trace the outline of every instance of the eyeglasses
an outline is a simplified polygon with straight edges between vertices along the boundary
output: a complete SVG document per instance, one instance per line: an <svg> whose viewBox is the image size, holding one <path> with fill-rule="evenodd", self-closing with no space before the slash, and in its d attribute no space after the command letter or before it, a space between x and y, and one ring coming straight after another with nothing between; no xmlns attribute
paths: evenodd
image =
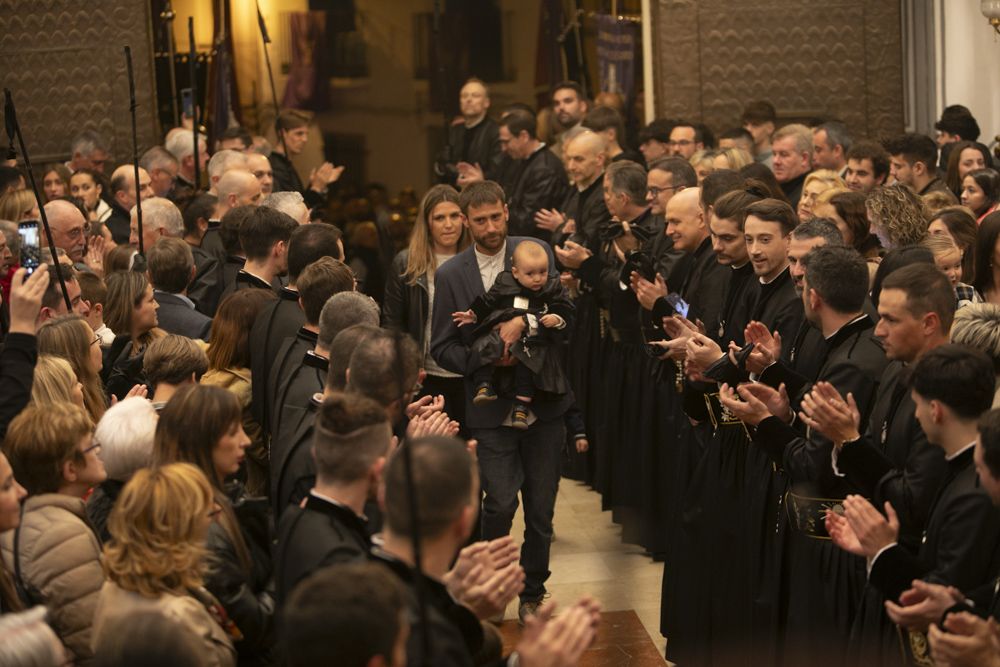
<svg viewBox="0 0 1000 667"><path fill-rule="evenodd" d="M95 333L94 338L91 342L91 345L97 344L99 345L102 341L101 337Z"/></svg>
<svg viewBox="0 0 1000 667"><path fill-rule="evenodd" d="M94 440L92 445L82 450L82 454L87 455L89 452L101 449L101 445L99 441Z"/></svg>
<svg viewBox="0 0 1000 667"><path fill-rule="evenodd" d="M648 193L655 197L659 196L659 194L666 191L682 189L686 186L680 185L677 186L671 186L662 188L654 186L649 186L647 189Z"/></svg>

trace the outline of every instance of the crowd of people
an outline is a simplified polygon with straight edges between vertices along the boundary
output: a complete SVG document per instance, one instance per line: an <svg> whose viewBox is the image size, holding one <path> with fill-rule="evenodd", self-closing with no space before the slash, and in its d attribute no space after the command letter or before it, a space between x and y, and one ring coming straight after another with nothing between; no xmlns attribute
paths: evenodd
<svg viewBox="0 0 1000 667"><path fill-rule="evenodd" d="M103 137L86 130L72 141L69 162L39 168L37 198L16 160L0 168L0 269L2 284L0 375L0 663L14 665L316 665L524 665L576 665L596 635L601 607L588 596L557 611L546 590L557 488L563 476L590 484L630 541L664 563L661 624L669 659L681 665L1000 664L1000 513L1000 393L1000 176L967 108L947 107L932 138L911 132L879 141L856 138L836 119L784 124L768 101L748 102L739 126L719 132L692 120L656 119L630 137L619 95L586 98L577 83L560 83L543 111L516 103L492 119L487 85L470 78L428 192L389 198L379 185L357 192L338 184L343 170L327 162L301 173L293 163L308 140L309 116L291 109L278 115L274 144L234 127L213 148L193 129L174 128L138 162L115 167ZM43 218L39 267L29 272L18 226ZM497 626L515 599L523 632L506 655ZM523 540L509 534L520 504L525 515Z"/></svg>

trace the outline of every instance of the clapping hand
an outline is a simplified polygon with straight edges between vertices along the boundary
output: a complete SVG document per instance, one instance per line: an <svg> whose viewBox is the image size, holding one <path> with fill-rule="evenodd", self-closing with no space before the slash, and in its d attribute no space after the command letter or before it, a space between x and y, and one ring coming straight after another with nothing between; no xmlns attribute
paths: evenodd
<svg viewBox="0 0 1000 667"><path fill-rule="evenodd" d="M310 173L309 179L311 189L320 192L325 191L328 186L339 179L344 170L344 166L336 167L331 162L324 162L321 166L313 169Z"/></svg>
<svg viewBox="0 0 1000 667"><path fill-rule="evenodd" d="M926 582L922 580L913 580L911 588L901 594L898 604L891 600L886 600L884 604L887 614L893 622L908 629L918 631L926 631L931 624L940 620L945 611L965 598L957 588Z"/></svg>
<svg viewBox="0 0 1000 667"><path fill-rule="evenodd" d="M867 499L858 495L849 495L843 503L844 511L842 516L828 511L826 522L827 530L834 542L841 548L853 554L872 559L883 549L897 540L899 532L899 520L890 502L885 503L886 516L882 515Z"/></svg>
<svg viewBox="0 0 1000 667"><path fill-rule="evenodd" d="M659 298L664 297L668 294L668 290L666 282L661 275L656 274L653 282L648 281L637 273L633 271L630 276L630 287L635 292L637 300L644 309L649 311L653 310L655 303Z"/></svg>
<svg viewBox="0 0 1000 667"><path fill-rule="evenodd" d="M717 343L705 335L700 333L696 333L687 339L687 353L686 362L691 371L701 372L725 355Z"/></svg>
<svg viewBox="0 0 1000 667"><path fill-rule="evenodd" d="M538 228L549 231L554 231L558 229L565 223L566 219L564 215L558 211L553 209L541 209L535 213L534 218L535 223Z"/></svg>
<svg viewBox="0 0 1000 667"><path fill-rule="evenodd" d="M573 241L567 240L562 247L556 246L554 250L557 259L563 266L572 269L578 269L593 253L585 247Z"/></svg>
<svg viewBox="0 0 1000 667"><path fill-rule="evenodd" d="M745 329L744 335L747 343L753 343L754 347L746 361L747 370L757 375L780 358L782 347L781 337L778 332L771 333L761 322L751 321ZM733 347L731 343L730 347L731 351Z"/></svg>
<svg viewBox="0 0 1000 667"><path fill-rule="evenodd" d="M471 183L485 180L484 173L478 163L474 164L466 162L458 162L456 166L458 174L457 183L460 188L463 188Z"/></svg>
<svg viewBox="0 0 1000 667"><path fill-rule="evenodd" d="M550 603L540 607L537 614L526 619L524 631L516 648L519 658L520 667L574 667L578 664L583 653L593 641L600 621L600 604L588 596L583 598L574 605L558 616L555 615L556 603Z"/></svg>
<svg viewBox="0 0 1000 667"><path fill-rule="evenodd" d="M488 542L477 542L462 549L454 566L442 579L453 597L471 610L479 619L488 619L504 611L507 605L523 590L525 574L518 562L520 550L511 537L507 536Z"/></svg>
<svg viewBox="0 0 1000 667"><path fill-rule="evenodd" d="M844 443L860 439L860 412L852 394L848 393L846 402L833 385L827 382L817 382L812 389L803 399L799 416L809 428L823 435L833 442L835 447L841 447Z"/></svg>
<svg viewBox="0 0 1000 667"><path fill-rule="evenodd" d="M443 395L432 396L426 395L409 404L405 411L406 416L411 419L417 416L425 416L437 412L443 411L445 403Z"/></svg>
<svg viewBox="0 0 1000 667"><path fill-rule="evenodd" d="M928 636L935 665L951 667L997 667L1000 663L1000 626L994 618L986 620L967 612L948 614L943 624L943 629L935 624L930 626Z"/></svg>

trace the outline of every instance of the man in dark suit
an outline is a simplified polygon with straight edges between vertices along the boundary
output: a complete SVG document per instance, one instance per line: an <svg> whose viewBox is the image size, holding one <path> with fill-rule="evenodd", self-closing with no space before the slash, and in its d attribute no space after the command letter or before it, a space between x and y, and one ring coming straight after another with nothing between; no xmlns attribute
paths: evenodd
<svg viewBox="0 0 1000 667"><path fill-rule="evenodd" d="M458 174L464 168L477 167L486 179L496 179L499 165L503 154L500 146L497 123L488 116L490 104L489 92L484 82L476 78L471 78L461 87L460 98L461 120L452 124L448 131L448 154L434 166L440 182L456 185Z"/></svg>
<svg viewBox="0 0 1000 667"><path fill-rule="evenodd" d="M994 393L994 375L990 359L980 351L950 343L926 353L914 367L910 383L917 418L930 443L942 450L947 463L944 481L934 500L919 548L907 548L900 543L900 523L891 502L884 503L885 516L863 496L849 496L845 502L843 516L831 513L827 519L828 530L838 547L868 559L869 583L880 591L887 600L897 600L916 578L968 590L986 584L995 577L1000 539L1000 519L987 492L979 485L974 458L978 435L977 424L980 416L990 408ZM916 658L923 657L913 648L927 644L913 640L912 634L908 646Z"/></svg>
<svg viewBox="0 0 1000 667"><path fill-rule="evenodd" d="M193 339L208 340L212 319L197 311L194 304L186 295L186 288L195 272L194 260L190 247L181 238L163 237L147 250L147 257L150 280L154 289L154 297L159 305L157 316L160 328L168 332L185 336Z"/></svg>
<svg viewBox="0 0 1000 667"><path fill-rule="evenodd" d="M246 257L243 267L239 269L232 283L227 283L222 295L222 299L232 292L249 288L271 289L276 292L280 287L280 275L287 272L287 253L289 241L292 231L298 227L298 223L287 215L276 210L264 207L251 206L249 213L239 224L238 235L239 243Z"/></svg>
<svg viewBox="0 0 1000 667"><path fill-rule="evenodd" d="M384 409L373 400L358 395L336 394L324 400L318 411L312 450L312 456L316 466L316 482L303 506L290 506L279 519L276 555L277 600L280 606L298 582L314 571L331 564L368 559L371 546L364 510L365 502L374 499L392 437L392 432Z"/></svg>
<svg viewBox="0 0 1000 667"><path fill-rule="evenodd" d="M279 350L286 338L295 336L300 327L305 324L305 315L299 304L299 292L296 285L299 276L306 267L324 256L339 260L343 259L340 229L328 224L310 224L300 226L293 231L289 241L288 254L288 276L289 284L278 290L278 299L264 307L259 314L250 332L251 370L253 377L267 378ZM255 419L259 422L267 434L271 432L268 420L268 407L273 401L274 388L265 382L253 383L251 409Z"/></svg>
<svg viewBox="0 0 1000 667"><path fill-rule="evenodd" d="M569 181L560 158L551 151L536 136L536 119L533 113L519 109L510 112L501 120L499 134L501 146L510 158L524 162L524 167L509 195L509 213L510 227L515 234L538 237L548 240L550 235L536 225L535 214L544 209L556 209L562 204L569 191Z"/></svg>
<svg viewBox="0 0 1000 667"><path fill-rule="evenodd" d="M535 613L545 593L555 499L560 473L560 451L566 434L562 417L573 401L570 394L548 396L539 394L532 403L533 420L525 431L510 427L514 393L503 389L513 382L513 370L509 361L509 348L530 328L538 327L532 316L518 317L501 324L498 331L505 345L504 361L498 362L499 399L487 403L473 404L472 372L481 365L478 353L472 350L473 335L470 327L457 328L451 314L468 308L474 300L488 290L502 271L510 268L513 250L524 238L507 236L509 213L504 192L494 181L484 181L466 186L459 201L475 244L438 269L435 276L436 293L433 311L431 353L441 367L466 377L466 425L477 442L484 499L481 518L483 539L489 540L508 535L517 508L519 491L524 501L526 532L520 561L527 575L519 612L522 618ZM555 261L550 248L544 245L549 258L549 273L555 275Z"/></svg>

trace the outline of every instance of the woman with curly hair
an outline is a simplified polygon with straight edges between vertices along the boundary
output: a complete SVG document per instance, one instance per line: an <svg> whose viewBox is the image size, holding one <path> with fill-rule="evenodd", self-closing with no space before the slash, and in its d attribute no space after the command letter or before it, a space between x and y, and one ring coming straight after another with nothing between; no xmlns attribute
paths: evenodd
<svg viewBox="0 0 1000 667"><path fill-rule="evenodd" d="M149 612L159 614L165 624L176 624L200 647L201 666L233 667L236 661L233 638L239 634L218 602L203 586L208 566L208 553L205 542L209 527L219 512L211 486L202 471L192 464L177 463L156 468L139 470L125 486L110 516L108 527L113 539L104 549L104 569L107 580L101 590L93 621L92 647L99 656L104 647L115 642L121 624L133 615Z"/></svg>
<svg viewBox="0 0 1000 667"><path fill-rule="evenodd" d="M866 209L872 230L886 250L920 243L927 234L929 214L923 201L906 186L897 183L892 185L874 188L866 197Z"/></svg>

